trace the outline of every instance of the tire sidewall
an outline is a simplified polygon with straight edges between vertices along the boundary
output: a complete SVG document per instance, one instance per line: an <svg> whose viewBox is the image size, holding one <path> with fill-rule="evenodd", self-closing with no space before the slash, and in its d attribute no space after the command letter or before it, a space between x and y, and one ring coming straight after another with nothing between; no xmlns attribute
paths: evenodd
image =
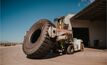
<svg viewBox="0 0 107 65"><path fill-rule="evenodd" d="M30 29L27 34L27 32L25 38L24 38L23 51L25 52L25 54L29 55L28 54L31 54L38 50L38 49L42 44L44 40L46 35L45 34L47 34L46 30L47 30L48 27L47 25L49 23L45 21L43 22L43 20L42 21L39 21L36 23ZM31 43L30 39L34 31L35 32L35 30L37 30L39 28L41 29L41 33L39 37L35 43ZM45 23L44 22L45 22Z"/></svg>
<svg viewBox="0 0 107 65"><path fill-rule="evenodd" d="M69 54L73 54L74 53L74 49L72 45L69 45L67 49L67 53Z"/></svg>

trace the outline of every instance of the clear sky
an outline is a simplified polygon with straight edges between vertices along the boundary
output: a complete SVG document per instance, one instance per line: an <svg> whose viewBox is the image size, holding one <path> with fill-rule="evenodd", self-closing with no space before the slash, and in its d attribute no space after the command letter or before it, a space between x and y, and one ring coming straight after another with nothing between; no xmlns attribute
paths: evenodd
<svg viewBox="0 0 107 65"><path fill-rule="evenodd" d="M55 18L59 16L63 16L69 14L69 13L74 14L78 13L78 12L84 8L90 3L95 0L1 0L0 5L0 10L1 8L0 13L1 11L0 18L0 41L4 41L17 42L22 42L26 31L29 30L29 29L32 25L33 24L38 20L40 19L44 19L45 18L50 20L53 21L54 19Z"/></svg>

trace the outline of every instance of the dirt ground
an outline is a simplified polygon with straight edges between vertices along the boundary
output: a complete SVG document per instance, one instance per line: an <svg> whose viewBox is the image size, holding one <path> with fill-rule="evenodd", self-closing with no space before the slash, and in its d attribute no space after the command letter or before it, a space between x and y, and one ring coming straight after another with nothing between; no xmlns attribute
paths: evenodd
<svg viewBox="0 0 107 65"><path fill-rule="evenodd" d="M59 56L55 55L56 56L52 55L53 56L49 55L44 59L29 59L25 57L27 56L23 53L22 48L22 46L21 45L17 45L17 46L4 47L0 47L0 65L107 65L107 50L101 50L89 48L84 48L86 49L82 52L75 52L74 54L68 55L67 54Z"/></svg>

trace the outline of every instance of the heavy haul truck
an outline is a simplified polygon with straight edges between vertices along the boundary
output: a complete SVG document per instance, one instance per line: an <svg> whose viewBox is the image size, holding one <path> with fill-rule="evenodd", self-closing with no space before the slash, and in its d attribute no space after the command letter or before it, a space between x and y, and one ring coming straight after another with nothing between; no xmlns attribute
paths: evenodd
<svg viewBox="0 0 107 65"><path fill-rule="evenodd" d="M24 37L23 45L22 47L24 52L27 56L29 58L42 58L46 56L50 51L53 51L54 53L58 52L56 53L62 53L71 54L75 52L73 51L79 51L77 50L83 51L84 49L84 45L82 40L81 39L73 38L73 33L72 26L70 21L71 15L69 15L65 16L59 17L54 20L54 24L48 20L46 19L42 19L38 21L34 24L32 26L29 30L30 31L27 31L25 36Z"/></svg>

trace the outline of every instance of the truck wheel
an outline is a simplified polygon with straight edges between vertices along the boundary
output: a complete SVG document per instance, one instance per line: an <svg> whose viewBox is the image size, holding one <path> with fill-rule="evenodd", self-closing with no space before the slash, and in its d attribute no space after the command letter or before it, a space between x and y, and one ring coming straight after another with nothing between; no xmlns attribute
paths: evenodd
<svg viewBox="0 0 107 65"><path fill-rule="evenodd" d="M23 50L25 54L26 54L28 58L43 58L45 55L46 57L46 55L50 50L53 46L53 43L48 35L48 33L47 32L50 25L52 26L54 24L50 23L51 22L45 19L41 19L43 20L40 20L32 26L28 32L26 34L24 38L23 45Z"/></svg>
<svg viewBox="0 0 107 65"><path fill-rule="evenodd" d="M73 45L69 45L67 48L67 54L73 54L74 53L74 49Z"/></svg>
<svg viewBox="0 0 107 65"><path fill-rule="evenodd" d="M81 51L84 51L84 45L85 44L81 43Z"/></svg>

